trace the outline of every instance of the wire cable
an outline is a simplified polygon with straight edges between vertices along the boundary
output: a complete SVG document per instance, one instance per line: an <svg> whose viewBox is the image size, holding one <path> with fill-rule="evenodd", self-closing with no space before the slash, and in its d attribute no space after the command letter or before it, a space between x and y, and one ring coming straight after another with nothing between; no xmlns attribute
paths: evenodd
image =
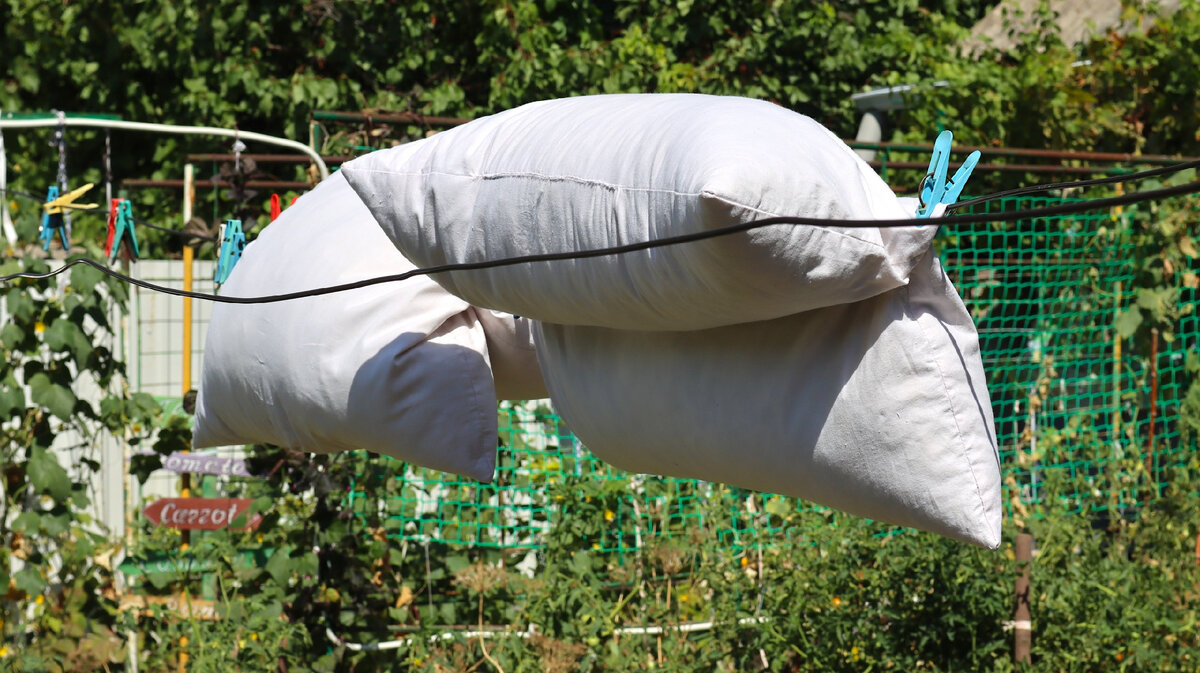
<svg viewBox="0 0 1200 673"><path fill-rule="evenodd" d="M45 279L62 273L74 266L81 264L93 267L110 276L142 288L170 295L230 304L260 304L294 300L343 292L385 283L402 281L417 276L451 272L477 270L532 263L583 259L628 253L709 239L776 225L800 225L848 228L876 228L921 227L926 223L944 226L1004 222L1068 215L1196 193L1200 192L1200 181L1170 187L1082 202L1000 213L971 214L933 220L900 219L896 220L839 220L805 217L777 217L739 223L717 228L669 237L592 250L537 254L474 262L447 264L415 269L403 273L364 279L348 283L282 294L252 297L235 297L183 290L153 284L115 271L96 261L86 258L75 258L58 269L45 273L21 272L0 277L0 282L10 282L16 279Z"/></svg>
<svg viewBox="0 0 1200 673"><path fill-rule="evenodd" d="M133 219L136 224L181 238L194 239L211 242L217 242L217 237L196 233L188 232L155 224L135 217ZM0 193L14 195L44 203L43 199L34 194L18 190L0 188ZM109 211L102 208L71 210L76 213L87 213L103 215L107 217Z"/></svg>
<svg viewBox="0 0 1200 673"><path fill-rule="evenodd" d="M1034 185L1007 190L962 201L947 206L946 212L967 208L1001 198L1055 190L1095 186L1109 184L1119 184L1179 172L1193 168L1200 168L1200 160L1193 160L1138 172L1092 179Z"/></svg>

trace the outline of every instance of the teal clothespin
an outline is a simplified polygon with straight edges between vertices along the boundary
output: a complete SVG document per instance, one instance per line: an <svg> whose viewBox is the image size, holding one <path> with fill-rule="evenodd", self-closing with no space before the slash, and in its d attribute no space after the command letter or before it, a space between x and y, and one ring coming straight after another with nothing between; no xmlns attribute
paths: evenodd
<svg viewBox="0 0 1200 673"><path fill-rule="evenodd" d="M977 150L971 153L959 168L952 179L947 180L950 152L954 135L948 130L941 132L935 141L933 153L927 174L923 179L919 187L920 205L916 213L918 219L929 218L938 204L955 204L982 154Z"/></svg>
<svg viewBox="0 0 1200 673"><path fill-rule="evenodd" d="M46 199L40 230L39 237L43 244L43 249L48 252L56 230L61 238L64 250L69 249L69 242L62 210L48 207L59 200L59 188L53 185L48 188Z"/></svg>
<svg viewBox="0 0 1200 673"><path fill-rule="evenodd" d="M126 199L112 199L108 223L108 233L105 250L110 265L114 263L121 247L122 243L128 243L131 261L136 261L140 254L131 207L131 202Z"/></svg>
<svg viewBox="0 0 1200 673"><path fill-rule="evenodd" d="M240 220L230 219L221 225L218 238L220 243L216 270L214 276L214 281L218 286L224 283L241 256L245 245L245 237Z"/></svg>

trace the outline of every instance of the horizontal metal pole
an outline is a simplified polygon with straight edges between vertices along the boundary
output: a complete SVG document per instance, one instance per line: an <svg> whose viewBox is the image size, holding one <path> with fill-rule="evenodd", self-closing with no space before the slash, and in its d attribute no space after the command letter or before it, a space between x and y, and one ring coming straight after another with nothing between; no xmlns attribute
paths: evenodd
<svg viewBox="0 0 1200 673"><path fill-rule="evenodd" d="M1159 164L1166 165L1194 160L1198 157L1174 157L1163 155L1139 155L1124 153L1114 153L1071 151L1025 148L973 146L954 146L953 151L967 153L978 150L985 156L1007 156L1030 157L1059 160L1095 161L1142 164ZM933 145L892 142L865 142L848 139L845 142L853 149L872 149L885 151L932 153Z"/></svg>
<svg viewBox="0 0 1200 673"><path fill-rule="evenodd" d="M213 127L186 126L77 117L66 115L60 122L69 127L103 128L180 135L203 135L227 137L285 147L308 155L317 166L322 179L328 177L328 168L319 153L306 145L293 140L253 132ZM44 128L58 126L60 121L56 116L48 119L0 119L0 129Z"/></svg>
<svg viewBox="0 0 1200 673"><path fill-rule="evenodd" d="M978 172L990 171L997 172L1020 172L1050 174L1117 174L1131 172L1126 169L1110 167L1078 166L1068 166L1049 164L978 164L974 170ZM885 166L889 169L918 169L923 171L928 169L928 162L890 161L882 161L877 159L868 163L874 168Z"/></svg>
<svg viewBox="0 0 1200 673"><path fill-rule="evenodd" d="M388 113L379 113L344 111L315 111L311 114L313 119L319 121L326 121L368 123L398 123L437 126L458 126L473 120L470 119L453 117L426 116L410 112Z"/></svg>
<svg viewBox="0 0 1200 673"><path fill-rule="evenodd" d="M165 179L161 180L147 179L126 179L121 181L121 187L132 188L182 188L186 185L183 179ZM307 190L313 187L310 183L303 181L254 180L245 182L245 188L274 189L286 189ZM201 190L207 187L214 187L213 183L209 181L198 181L194 183L197 190ZM222 180L214 186L220 188L228 188L233 186L231 182Z"/></svg>
<svg viewBox="0 0 1200 673"><path fill-rule="evenodd" d="M310 163L310 158L289 154L258 154L242 153L241 158L249 158L260 164L271 164ZM187 154L187 161L234 161L236 157L232 154L211 153ZM322 160L328 165L339 165L357 157L349 156L322 155Z"/></svg>
<svg viewBox="0 0 1200 673"><path fill-rule="evenodd" d="M0 114L0 120L19 120L52 119L57 123L57 115L51 112L37 113L22 113L6 112ZM76 118L118 120L120 119L119 115L98 113L66 113L69 117Z"/></svg>

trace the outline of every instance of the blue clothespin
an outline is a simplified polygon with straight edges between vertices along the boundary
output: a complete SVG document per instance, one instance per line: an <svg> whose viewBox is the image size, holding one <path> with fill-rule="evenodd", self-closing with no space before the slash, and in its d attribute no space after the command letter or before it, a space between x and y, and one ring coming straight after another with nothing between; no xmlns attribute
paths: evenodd
<svg viewBox="0 0 1200 673"><path fill-rule="evenodd" d="M40 235L44 250L49 251L50 243L53 239L55 229L59 232L64 250L69 250L70 246L69 241L70 233L67 227L63 213L69 209L87 210L98 207L93 203L76 203L77 199L91 189L94 185L90 183L61 195L58 186L52 185L48 188L46 201L43 205L43 216Z"/></svg>
<svg viewBox="0 0 1200 673"><path fill-rule="evenodd" d="M44 208L39 237L43 244L43 249L48 252L56 230L60 235L64 250L70 248L62 210L48 206L59 200L59 187L51 185L48 189L46 199L46 204Z"/></svg>
<svg viewBox="0 0 1200 673"><path fill-rule="evenodd" d="M962 164L952 179L947 180L950 152L954 135L947 130L940 133L935 142L934 149L927 174L923 179L919 188L920 205L916 213L918 219L929 218L939 203L952 204L957 201L982 154L977 150L972 152Z"/></svg>
<svg viewBox="0 0 1200 673"><path fill-rule="evenodd" d="M218 238L220 243L216 270L214 276L214 281L218 286L224 283L241 256L245 245L245 237L240 220L230 219L220 226Z"/></svg>
<svg viewBox="0 0 1200 673"><path fill-rule="evenodd" d="M108 233L106 242L105 253L108 257L110 265L114 263L121 247L122 243L128 243L131 261L136 261L140 253L131 208L131 202L126 199L112 199L108 223Z"/></svg>

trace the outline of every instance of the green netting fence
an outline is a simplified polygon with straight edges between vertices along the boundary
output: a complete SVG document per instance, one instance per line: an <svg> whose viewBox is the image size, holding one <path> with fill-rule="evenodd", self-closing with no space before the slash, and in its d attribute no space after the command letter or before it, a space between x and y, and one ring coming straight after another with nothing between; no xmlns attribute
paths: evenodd
<svg viewBox="0 0 1200 673"><path fill-rule="evenodd" d="M1200 317L1184 316L1174 341L1161 343L1155 360L1134 353L1113 329L1120 312L1134 301L1131 283L1137 270L1130 211L962 226L944 229L936 241L945 267L977 322L996 420L1004 478L1006 515L1026 516L1039 504L1100 517L1128 516L1193 465L1197 440L1181 436L1178 420L1186 383L1185 361L1198 347ZM802 536L805 532L788 526L787 512L822 509L811 503L699 481L623 473L593 457L548 406L538 402L500 406L500 442L497 477L490 485L397 462L376 462L377 471L363 476L350 495L355 511L383 516L390 537L422 542L529 550L544 545L545 531L573 515L558 505L566 489L586 497L572 499L573 506L596 506L609 526L596 537L595 549L619 553L634 551L654 538L686 537L704 517L720 511L719 534L731 548L753 543L764 535ZM1021 197L989 202L991 212L1057 205L1065 199ZM1181 303L1196 302L1196 290L1186 290ZM821 520L836 521L835 512Z"/></svg>

